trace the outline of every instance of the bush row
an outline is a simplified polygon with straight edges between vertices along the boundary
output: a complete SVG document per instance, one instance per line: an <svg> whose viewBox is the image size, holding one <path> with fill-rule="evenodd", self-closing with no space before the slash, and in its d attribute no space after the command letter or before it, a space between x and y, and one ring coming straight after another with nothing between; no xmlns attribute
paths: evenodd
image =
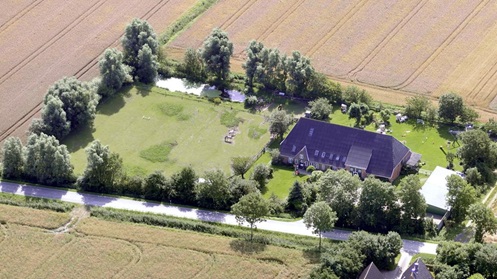
<svg viewBox="0 0 497 279"><path fill-rule="evenodd" d="M61 203L50 200L35 198L31 198L28 200L24 201L11 199L3 197L0 197L0 203L3 204L17 206L27 207L36 209L40 209L49 210L57 212L69 212L74 208L75 204L65 203Z"/></svg>

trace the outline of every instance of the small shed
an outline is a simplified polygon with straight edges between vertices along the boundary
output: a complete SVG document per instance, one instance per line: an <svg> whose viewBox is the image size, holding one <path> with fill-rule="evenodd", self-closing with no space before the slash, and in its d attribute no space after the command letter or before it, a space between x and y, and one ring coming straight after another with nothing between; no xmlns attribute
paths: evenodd
<svg viewBox="0 0 497 279"><path fill-rule="evenodd" d="M447 183L446 178L452 175L457 174L456 172L439 166L437 166L426 181L420 191L420 192L424 197L426 201L427 205L427 212L430 213L443 216L449 211L450 211L450 207L446 203L446 196L448 192Z"/></svg>
<svg viewBox="0 0 497 279"><path fill-rule="evenodd" d="M306 118L310 118L311 116L311 110L306 110L305 112L305 116Z"/></svg>

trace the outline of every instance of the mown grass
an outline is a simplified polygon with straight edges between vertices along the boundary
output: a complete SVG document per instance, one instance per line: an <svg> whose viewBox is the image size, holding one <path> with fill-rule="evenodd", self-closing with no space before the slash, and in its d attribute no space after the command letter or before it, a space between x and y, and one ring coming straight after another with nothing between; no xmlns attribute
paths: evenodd
<svg viewBox="0 0 497 279"><path fill-rule="evenodd" d="M231 156L254 156L269 140L269 133L264 133L258 140L249 136L250 127L255 126L264 129L269 128L262 115L250 113L244 110L241 104L231 103L213 104L206 99L181 93L173 93L166 90L154 87L135 86L126 88L119 94L99 106L93 129L87 128L73 132L63 141L71 153L71 161L75 167L75 174L81 174L86 166L86 155L84 150L93 140L98 139L123 158L124 169L131 175L144 175L160 169L169 175L186 166L192 166L201 176L204 171L217 167L229 174ZM226 125L235 119L238 124L238 131L232 143L225 143L224 138L228 131ZM178 143L171 150L167 143ZM180 116L187 115L187 119Z"/></svg>
<svg viewBox="0 0 497 279"><path fill-rule="evenodd" d="M45 221L44 214L61 214L52 212L27 208L15 207L11 210L4 210L0 204L0 212L10 220L7 224L0 224L0 261L2 265L0 277L17 278L49 278L58 277L62 274L67 278L107 278L111 277L138 278L189 278L193 277L210 278L304 278L308 276L311 268L317 264L316 254L311 251L248 242L241 239L174 229L122 222L108 221L93 217L83 219L75 224L74 231L60 234L49 233L44 229L38 228L38 222L33 219L20 225L19 215L37 216L40 221ZM311 238L316 243L316 238Z"/></svg>
<svg viewBox="0 0 497 279"><path fill-rule="evenodd" d="M423 262L427 263L428 262L435 259L436 257L436 255L429 254L423 253L419 253L414 255L413 255L409 264L410 265L415 262L418 258L421 258Z"/></svg>
<svg viewBox="0 0 497 279"><path fill-rule="evenodd" d="M295 181L303 182L307 179L307 175L300 174L299 176L296 176L291 166L274 165L270 167L273 169L273 177L262 191L264 197L269 198L273 192L278 198L284 199L288 196L290 189ZM256 161L248 172L248 178L252 174L254 166L260 164L269 164L271 160L271 156L270 153L266 152Z"/></svg>
<svg viewBox="0 0 497 279"><path fill-rule="evenodd" d="M267 133L267 129L265 127L261 127L253 125L249 127L248 136L253 139L260 139L263 135Z"/></svg>

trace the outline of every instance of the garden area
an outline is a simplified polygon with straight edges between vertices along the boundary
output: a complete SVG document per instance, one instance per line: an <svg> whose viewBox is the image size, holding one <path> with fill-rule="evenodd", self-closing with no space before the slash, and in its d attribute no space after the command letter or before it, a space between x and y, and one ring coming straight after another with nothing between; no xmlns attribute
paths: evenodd
<svg viewBox="0 0 497 279"><path fill-rule="evenodd" d="M105 145L109 145L111 151L116 152L122 157L125 170L131 175L145 175L156 170L163 170L167 174L175 173L185 166L191 166L198 172L218 168L226 173L230 172L230 158L236 156L252 156L258 153L269 140L268 126L263 116L246 112L239 103L228 103L216 104L200 97L179 93L175 93L155 87L134 86L125 88L118 94L99 105L93 128L86 127L71 133L64 141L70 151L76 174L81 174L86 166L86 155L84 150L94 139L98 139ZM231 131L232 137L228 143L225 138Z"/></svg>

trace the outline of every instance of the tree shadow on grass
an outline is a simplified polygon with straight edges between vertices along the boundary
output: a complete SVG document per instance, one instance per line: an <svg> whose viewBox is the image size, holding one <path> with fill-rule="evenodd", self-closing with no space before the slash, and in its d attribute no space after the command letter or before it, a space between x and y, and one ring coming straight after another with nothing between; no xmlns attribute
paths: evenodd
<svg viewBox="0 0 497 279"><path fill-rule="evenodd" d="M248 240L235 239L230 242L230 248L235 251L244 254L249 254L247 255L253 254L260 253L264 251L266 249L267 245L265 244L247 241Z"/></svg>
<svg viewBox="0 0 497 279"><path fill-rule="evenodd" d="M75 152L85 147L91 142L94 140L93 133L95 129L92 126L86 125L85 126L71 132L70 135L65 138L63 142L67 147L68 151L71 153Z"/></svg>
<svg viewBox="0 0 497 279"><path fill-rule="evenodd" d="M320 263L321 257L321 253L317 248L314 248L310 249L306 249L302 251L302 253L303 257L309 261L309 263L314 264Z"/></svg>
<svg viewBox="0 0 497 279"><path fill-rule="evenodd" d="M126 96L130 96L130 93L131 87L126 87L125 89L117 93L113 96L108 98L106 98L99 104L98 108L97 113L109 116L114 114L118 112L124 107L126 103L125 98Z"/></svg>
<svg viewBox="0 0 497 279"><path fill-rule="evenodd" d="M457 142L457 137L449 132L451 130L458 131L463 130L463 128L457 127L454 125L453 127L448 125L442 124L437 126L437 131L440 137L444 139L449 141L453 141Z"/></svg>
<svg viewBox="0 0 497 279"><path fill-rule="evenodd" d="M151 91L152 87L152 85L142 84L144 83L139 83L136 85L137 93L143 97L145 97L149 95Z"/></svg>

